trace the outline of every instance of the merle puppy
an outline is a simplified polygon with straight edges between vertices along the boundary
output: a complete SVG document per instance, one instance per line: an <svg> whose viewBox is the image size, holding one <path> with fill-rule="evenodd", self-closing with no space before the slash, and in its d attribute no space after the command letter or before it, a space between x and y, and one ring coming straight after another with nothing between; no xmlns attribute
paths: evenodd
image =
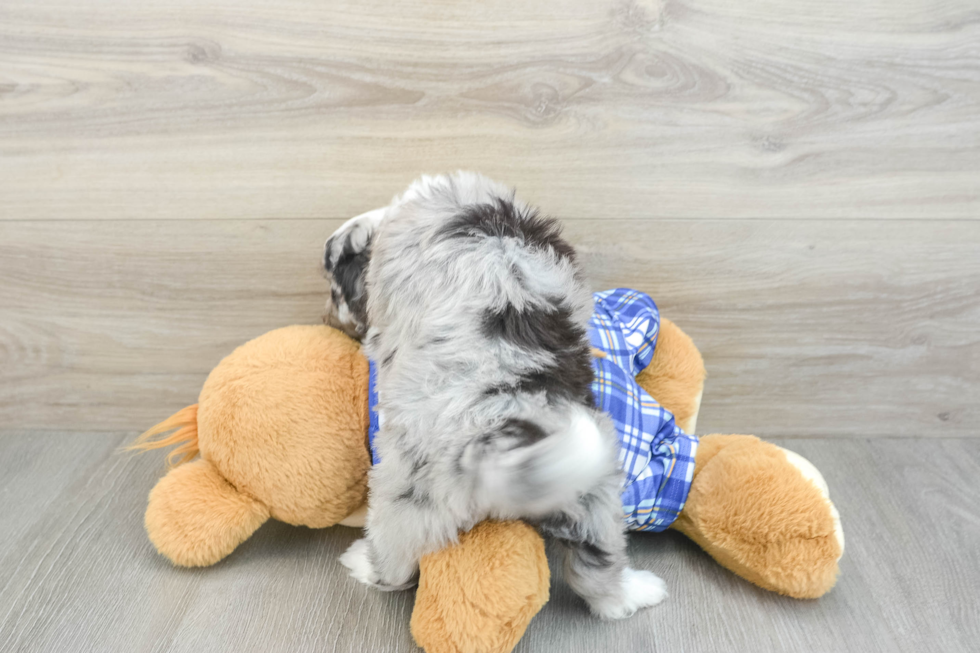
<svg viewBox="0 0 980 653"><path fill-rule="evenodd" d="M370 471L366 538L355 542L340 559L358 581L384 589L401 589L414 583L420 556L453 543L459 534L485 519L525 519L565 545L565 578L600 618L623 618L666 597L664 582L652 573L628 568L620 495L622 478L617 460L618 442L610 420L594 408L590 386L593 376L586 327L593 305L571 246L561 238L559 226L516 199L512 191L472 172L422 178L388 206L348 220L326 243L324 265L332 280L327 322L364 341L366 354L377 363L382 422L376 441L380 462Z"/></svg>

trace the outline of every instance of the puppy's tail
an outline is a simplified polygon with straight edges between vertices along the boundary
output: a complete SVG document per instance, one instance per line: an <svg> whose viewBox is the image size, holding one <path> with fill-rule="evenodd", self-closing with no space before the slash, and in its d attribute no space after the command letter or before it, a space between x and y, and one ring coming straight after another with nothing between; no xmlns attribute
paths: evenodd
<svg viewBox="0 0 980 653"><path fill-rule="evenodd" d="M478 487L490 506L504 515L531 517L547 514L573 503L596 486L601 479L615 470L615 461L610 441L603 433L593 414L584 408L574 407L570 416L558 429L548 432L542 425L528 420L508 419L500 429L473 442L464 454L464 466L476 472Z"/></svg>

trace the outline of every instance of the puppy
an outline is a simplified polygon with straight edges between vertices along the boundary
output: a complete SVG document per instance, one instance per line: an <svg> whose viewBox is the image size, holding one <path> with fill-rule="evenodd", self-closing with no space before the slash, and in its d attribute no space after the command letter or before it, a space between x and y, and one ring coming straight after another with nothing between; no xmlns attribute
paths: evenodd
<svg viewBox="0 0 980 653"><path fill-rule="evenodd" d="M472 172L420 178L388 206L348 220L326 243L323 263L332 283L327 322L364 341L366 354L376 363L381 426L375 440L380 461L369 473L370 498L365 538L354 543L340 559L358 581L383 589L400 589L413 585L421 556L456 542L458 534L485 519L524 519L564 545L566 579L598 617L623 618L666 597L664 582L652 573L628 568L621 499L622 473L618 464L618 441L610 420L594 407L587 323L593 303L572 247L561 238L558 222L538 215L506 188Z"/></svg>

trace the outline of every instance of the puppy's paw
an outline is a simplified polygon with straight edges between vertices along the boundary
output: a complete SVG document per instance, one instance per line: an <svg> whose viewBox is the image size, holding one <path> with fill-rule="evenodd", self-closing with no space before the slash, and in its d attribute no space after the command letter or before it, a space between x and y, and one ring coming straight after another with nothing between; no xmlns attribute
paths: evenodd
<svg viewBox="0 0 980 653"><path fill-rule="evenodd" d="M365 213L350 219L341 226L325 243L323 261L324 270L331 274L343 260L352 259L366 250L369 246L373 235L379 223L383 220L386 209L382 208Z"/></svg>
<svg viewBox="0 0 980 653"><path fill-rule="evenodd" d="M624 572L624 592L636 609L640 609L653 606L663 601L668 595L665 581L650 571L638 570L627 568Z"/></svg>
<svg viewBox="0 0 980 653"><path fill-rule="evenodd" d="M596 615L605 619L622 619L631 616L639 609L655 605L663 601L667 596L666 584L663 580L651 572L628 568L623 570L622 581L622 590L620 596L615 598L609 597L591 602L591 608Z"/></svg>
<svg viewBox="0 0 980 653"><path fill-rule="evenodd" d="M361 539L354 542L345 553L340 556L339 561L350 570L350 574L353 578L366 585L375 586L379 582L379 577L371 561L369 545L367 539Z"/></svg>

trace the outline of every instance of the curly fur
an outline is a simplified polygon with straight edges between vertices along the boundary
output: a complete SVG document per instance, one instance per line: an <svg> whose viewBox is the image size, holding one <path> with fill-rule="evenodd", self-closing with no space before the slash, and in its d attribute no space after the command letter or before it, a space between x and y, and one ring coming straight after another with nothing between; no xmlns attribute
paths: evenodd
<svg viewBox="0 0 980 653"><path fill-rule="evenodd" d="M620 497L622 478L617 462L617 440L610 421L594 407L590 388L593 376L586 327L593 305L572 247L561 237L559 224L518 200L512 191L472 172L421 178L391 204L349 221L326 243L324 263L332 282L332 323L344 325L349 334L365 334L365 352L379 364L378 383L383 419L377 442L380 463L371 470L366 540L355 544L342 560L359 580L390 590L411 585L421 556L456 541L458 533L487 518L532 520L543 532L559 539L567 549L565 577L599 616L620 618L664 598L662 582L651 574L627 569Z"/></svg>

